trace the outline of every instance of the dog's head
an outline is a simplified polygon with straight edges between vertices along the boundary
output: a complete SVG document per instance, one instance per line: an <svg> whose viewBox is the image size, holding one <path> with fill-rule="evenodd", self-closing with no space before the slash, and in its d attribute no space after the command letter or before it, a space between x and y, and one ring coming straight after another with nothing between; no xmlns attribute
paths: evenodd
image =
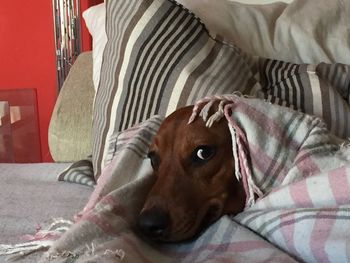
<svg viewBox="0 0 350 263"><path fill-rule="evenodd" d="M200 117L190 124L187 124L194 107L190 106L177 110L163 121L150 147L149 154L156 178L155 183L149 193L139 217L139 227L143 234L154 239L165 241L178 241L191 238L204 227L216 220L222 215L228 213L235 214L243 210L245 202L245 195L242 185L234 176L234 162L232 156L232 149L231 136L225 117L208 128Z"/></svg>

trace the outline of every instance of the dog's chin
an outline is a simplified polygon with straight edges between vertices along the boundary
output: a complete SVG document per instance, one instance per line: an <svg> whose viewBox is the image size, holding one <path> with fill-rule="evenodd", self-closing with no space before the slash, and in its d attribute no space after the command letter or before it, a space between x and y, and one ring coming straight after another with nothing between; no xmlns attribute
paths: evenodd
<svg viewBox="0 0 350 263"><path fill-rule="evenodd" d="M219 202L212 202L209 206L203 220L204 224L205 223L211 224L217 220L222 216L223 210L223 204Z"/></svg>
<svg viewBox="0 0 350 263"><path fill-rule="evenodd" d="M178 232L175 230L174 232L170 231L166 233L165 232L162 236L154 237L147 237L147 239L151 240L154 242L167 243L188 242L194 239L198 236L201 231L200 226L199 226L194 222L192 227L184 232Z"/></svg>

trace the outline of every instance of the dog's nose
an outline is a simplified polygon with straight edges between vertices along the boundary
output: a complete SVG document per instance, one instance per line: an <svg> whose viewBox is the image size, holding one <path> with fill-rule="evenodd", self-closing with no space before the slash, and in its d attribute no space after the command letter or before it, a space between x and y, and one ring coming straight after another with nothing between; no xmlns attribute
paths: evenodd
<svg viewBox="0 0 350 263"><path fill-rule="evenodd" d="M169 228L170 224L170 217L168 212L162 209L158 208L151 208L153 209L143 211L140 215L138 221L138 225L143 234L151 238L158 238L164 235L165 231Z"/></svg>

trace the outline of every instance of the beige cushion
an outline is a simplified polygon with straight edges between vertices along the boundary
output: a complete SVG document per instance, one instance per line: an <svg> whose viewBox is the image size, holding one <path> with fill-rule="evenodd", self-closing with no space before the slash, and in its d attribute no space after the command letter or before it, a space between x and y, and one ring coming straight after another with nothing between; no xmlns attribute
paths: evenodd
<svg viewBox="0 0 350 263"><path fill-rule="evenodd" d="M92 114L92 108L94 92L92 77L92 57L91 52L81 53L73 65L65 82L59 94L51 119L49 130L49 144L51 155L56 162L69 162L79 160L91 154L91 136Z"/></svg>

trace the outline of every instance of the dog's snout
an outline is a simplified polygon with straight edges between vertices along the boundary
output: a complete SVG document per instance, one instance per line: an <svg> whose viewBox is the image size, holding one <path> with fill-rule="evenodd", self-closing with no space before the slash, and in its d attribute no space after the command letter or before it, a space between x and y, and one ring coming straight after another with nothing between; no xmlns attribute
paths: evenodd
<svg viewBox="0 0 350 263"><path fill-rule="evenodd" d="M138 220L138 226L142 233L148 237L153 238L159 238L163 236L170 226L170 217L168 212L163 209L159 208L151 208L153 209L146 210L142 212L141 213Z"/></svg>

